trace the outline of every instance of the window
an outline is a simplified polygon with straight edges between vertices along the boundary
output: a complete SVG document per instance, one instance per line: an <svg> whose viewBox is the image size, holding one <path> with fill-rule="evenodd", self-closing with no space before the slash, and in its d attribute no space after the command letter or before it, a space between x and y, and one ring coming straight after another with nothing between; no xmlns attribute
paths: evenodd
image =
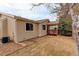
<svg viewBox="0 0 79 59"><path fill-rule="evenodd" d="M44 24L42 27L43 30L46 30L46 26Z"/></svg>
<svg viewBox="0 0 79 59"><path fill-rule="evenodd" d="M26 24L26 29L27 31L32 30L33 30L33 24L27 23Z"/></svg>

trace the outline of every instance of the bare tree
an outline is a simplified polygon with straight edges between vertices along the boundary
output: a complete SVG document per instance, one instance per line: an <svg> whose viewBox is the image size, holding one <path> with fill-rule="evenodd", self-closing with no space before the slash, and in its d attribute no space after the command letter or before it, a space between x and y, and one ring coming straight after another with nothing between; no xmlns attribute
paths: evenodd
<svg viewBox="0 0 79 59"><path fill-rule="evenodd" d="M60 9L60 5L56 3L55 4L51 3L42 3L34 4L33 2L31 10L35 7L41 6L41 5L47 8L50 14L57 13L59 13Z"/></svg>
<svg viewBox="0 0 79 59"><path fill-rule="evenodd" d="M77 4L79 6L78 4L72 3L57 3L59 4L55 3L57 4L45 3L47 4L43 3L38 3L40 4L31 4L33 5L32 9L37 6L41 6L42 5L46 7L47 7L47 8L49 12L49 13L53 15L55 13L57 13L58 16L62 16L66 19L68 15L70 15L72 20L72 36L77 42L79 45L79 38L77 30L77 26L79 23L77 20L78 20L78 18L79 14L78 16L76 12L75 14L75 11L78 11L79 13L79 9L77 10L77 6L75 10L74 9L74 8ZM78 55L78 52L77 53Z"/></svg>
<svg viewBox="0 0 79 59"><path fill-rule="evenodd" d="M37 4L32 4L33 8L32 6L32 9L35 7L43 5L44 6L48 9L49 13L53 15L55 13L57 13L58 16L62 16L66 19L68 14L70 13L70 14L72 21L72 30L73 34L72 35L75 40L76 38L74 37L77 37L73 35L75 35L74 32L75 31L74 28L75 30L74 23L76 22L73 22L77 20L77 17L75 17L76 15L74 13L73 7L77 4L73 3L54 3L56 4L50 3L39 3Z"/></svg>

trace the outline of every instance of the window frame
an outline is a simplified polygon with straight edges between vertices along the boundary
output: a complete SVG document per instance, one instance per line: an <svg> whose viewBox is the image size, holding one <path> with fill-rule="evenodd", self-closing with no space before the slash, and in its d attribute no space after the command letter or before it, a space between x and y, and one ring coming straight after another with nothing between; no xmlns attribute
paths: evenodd
<svg viewBox="0 0 79 59"><path fill-rule="evenodd" d="M31 23L26 23L26 31L33 31L33 24ZM28 25L27 26L27 24L28 24Z"/></svg>
<svg viewBox="0 0 79 59"><path fill-rule="evenodd" d="M46 25L42 25L42 30L46 30Z"/></svg>

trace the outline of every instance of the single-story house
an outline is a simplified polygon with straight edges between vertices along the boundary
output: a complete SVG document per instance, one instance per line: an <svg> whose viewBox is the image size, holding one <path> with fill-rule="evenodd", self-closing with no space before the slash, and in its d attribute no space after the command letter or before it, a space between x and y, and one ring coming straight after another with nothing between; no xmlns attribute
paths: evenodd
<svg viewBox="0 0 79 59"><path fill-rule="evenodd" d="M46 25L48 25L48 35L58 35L58 28L59 24L58 21L53 21L51 22L50 22Z"/></svg>
<svg viewBox="0 0 79 59"><path fill-rule="evenodd" d="M47 19L36 21L32 20L21 17L8 14L2 13L0 15L0 38L1 40L3 36L4 37L9 36L11 38L9 39L17 43L25 40L37 37L41 37L42 36L47 35L47 23L50 21Z"/></svg>

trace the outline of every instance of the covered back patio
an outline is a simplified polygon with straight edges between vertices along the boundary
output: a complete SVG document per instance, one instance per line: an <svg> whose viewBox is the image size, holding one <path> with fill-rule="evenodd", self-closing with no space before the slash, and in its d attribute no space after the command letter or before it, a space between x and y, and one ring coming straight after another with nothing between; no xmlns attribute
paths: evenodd
<svg viewBox="0 0 79 59"><path fill-rule="evenodd" d="M53 22L47 24L48 26L47 34L50 35L56 35L54 36L58 35L58 29L59 23Z"/></svg>

